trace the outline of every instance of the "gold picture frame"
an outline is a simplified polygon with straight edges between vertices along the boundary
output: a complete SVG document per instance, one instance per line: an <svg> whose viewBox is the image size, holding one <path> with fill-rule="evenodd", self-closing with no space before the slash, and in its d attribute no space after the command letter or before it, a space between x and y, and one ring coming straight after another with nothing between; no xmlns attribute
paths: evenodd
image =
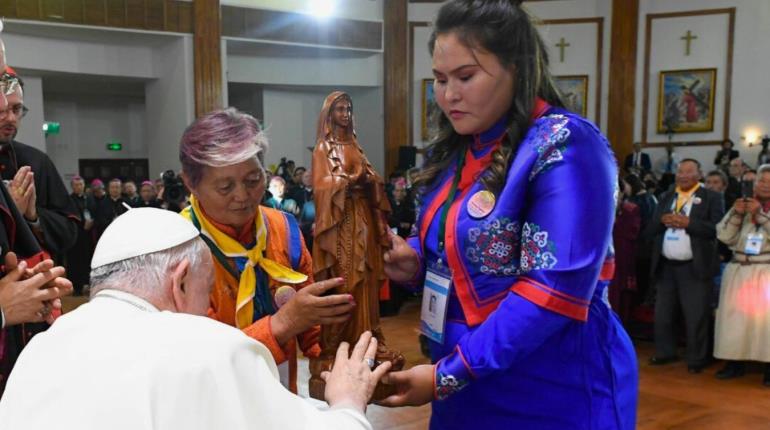
<svg viewBox="0 0 770 430"><path fill-rule="evenodd" d="M712 132L714 127L715 91L717 68L704 68L699 69L660 71L658 107L657 132L662 134L679 133Z"/></svg>
<svg viewBox="0 0 770 430"><path fill-rule="evenodd" d="M587 116L588 96L588 75L563 75L559 76L554 76L554 83L557 87L567 110L578 114L585 118Z"/></svg>

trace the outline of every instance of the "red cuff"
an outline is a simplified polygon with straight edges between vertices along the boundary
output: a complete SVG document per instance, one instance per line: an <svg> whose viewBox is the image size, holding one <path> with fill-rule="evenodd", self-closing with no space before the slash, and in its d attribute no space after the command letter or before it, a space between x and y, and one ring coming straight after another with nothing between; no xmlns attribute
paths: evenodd
<svg viewBox="0 0 770 430"><path fill-rule="evenodd" d="M588 313L588 309L590 302L561 292L528 278L520 278L511 289L512 291L537 305L557 313L583 322L587 321Z"/></svg>

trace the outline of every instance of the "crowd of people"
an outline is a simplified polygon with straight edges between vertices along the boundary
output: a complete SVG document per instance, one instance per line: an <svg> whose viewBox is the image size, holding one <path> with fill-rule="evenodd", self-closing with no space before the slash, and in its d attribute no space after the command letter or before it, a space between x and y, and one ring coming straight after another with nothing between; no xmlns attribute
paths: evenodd
<svg viewBox="0 0 770 430"><path fill-rule="evenodd" d="M726 139L714 160L714 168L705 174L699 160L677 158L671 146L660 165L670 166L674 171L664 171L658 178L648 156L638 144L625 161L626 174L619 181L619 194L613 236L616 255L616 270L609 296L612 305L628 329L635 335L645 337L645 322L652 326L655 343L655 354L648 362L652 365L663 365L679 360L678 346L683 339L686 345L685 357L689 373L699 373L716 359L729 360L715 375L720 379L729 379L743 375L747 361L764 363L763 385L770 386L770 303L767 298L770 285L770 255L767 242L770 210L770 165L760 163L755 170L743 160L731 141ZM764 141L758 162L765 163L768 141ZM684 336L680 337L679 314L683 316Z"/></svg>

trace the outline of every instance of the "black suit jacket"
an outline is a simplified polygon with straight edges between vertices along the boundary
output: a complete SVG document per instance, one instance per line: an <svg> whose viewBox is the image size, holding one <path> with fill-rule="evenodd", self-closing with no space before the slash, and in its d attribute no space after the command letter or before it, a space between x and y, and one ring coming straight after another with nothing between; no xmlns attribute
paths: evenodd
<svg viewBox="0 0 770 430"><path fill-rule="evenodd" d="M725 153L724 149L718 151L715 157L714 162L715 166L720 166L722 157ZM729 156L728 158L730 162L734 159L739 158L739 151L730 148L729 152Z"/></svg>
<svg viewBox="0 0 770 430"><path fill-rule="evenodd" d="M643 152L641 154L640 165L643 171L651 171L652 167L650 156ZM627 171L633 167L633 161L634 153L630 153L625 159L624 166Z"/></svg>
<svg viewBox="0 0 770 430"><path fill-rule="evenodd" d="M712 279L719 270L719 261L717 249L716 226L724 215L724 205L722 196L718 193L708 190L702 186L696 191L692 207L689 215L690 221L686 231L690 237L693 256L693 263L696 276L701 279ZM657 274L661 263L663 240L667 228L661 221L663 214L670 213L676 195L676 191L670 190L663 194L645 233L646 236L652 240L653 246L652 250L651 269L653 277Z"/></svg>
<svg viewBox="0 0 770 430"><path fill-rule="evenodd" d="M54 164L46 154L37 149L14 140L11 144L3 144L0 153L0 165L5 166L0 172L3 180L12 180L18 169L24 166L29 166L34 174L37 210L42 231L43 247L56 258L62 256L64 252L75 244L78 232L78 222L77 211Z"/></svg>

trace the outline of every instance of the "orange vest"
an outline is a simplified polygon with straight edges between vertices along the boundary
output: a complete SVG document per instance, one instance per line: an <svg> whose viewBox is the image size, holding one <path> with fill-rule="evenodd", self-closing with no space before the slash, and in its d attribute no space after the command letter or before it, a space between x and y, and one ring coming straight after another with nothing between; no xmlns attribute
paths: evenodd
<svg viewBox="0 0 770 430"><path fill-rule="evenodd" d="M298 240L301 247L299 261L294 270L307 275L308 279L305 283L294 286L298 289L313 283L312 260L299 230L290 228L289 223L297 224L291 215L271 208L260 206L267 229L267 247L265 253L266 257L288 267L293 267L290 252L290 242ZM296 379L297 375L297 347L299 346L305 356L310 358L317 357L320 353L318 342L320 334L320 326L315 326L283 345L279 345L271 330L270 314L257 320L242 330L250 337L259 341L269 349L278 365L288 360L290 377L289 388L292 392L297 393ZM210 305L208 316L231 326L235 326L236 298L240 280L235 278L223 265L214 257L215 282L210 295ZM283 286L269 278L270 293L274 296L276 288Z"/></svg>

